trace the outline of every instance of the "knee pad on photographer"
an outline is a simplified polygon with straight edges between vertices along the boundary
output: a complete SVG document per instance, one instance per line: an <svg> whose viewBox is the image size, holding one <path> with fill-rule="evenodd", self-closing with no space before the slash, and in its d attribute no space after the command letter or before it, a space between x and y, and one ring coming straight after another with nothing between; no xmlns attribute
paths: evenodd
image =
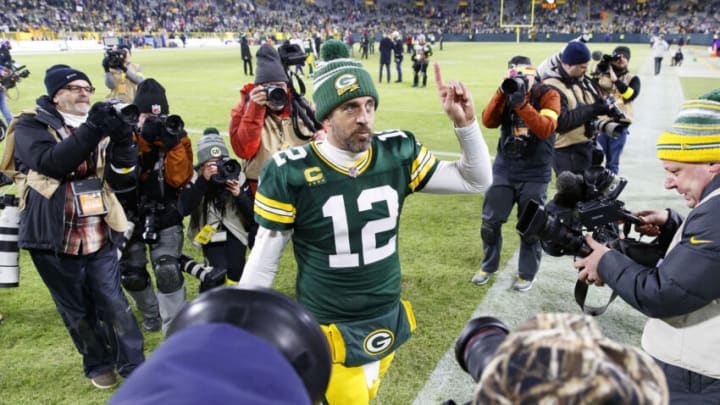
<svg viewBox="0 0 720 405"><path fill-rule="evenodd" d="M487 224L483 222L481 229L481 238L484 243L492 245L497 244L499 240L500 236L500 228Z"/></svg>
<svg viewBox="0 0 720 405"><path fill-rule="evenodd" d="M144 291L150 283L150 276L145 267L126 267L120 269L121 284L127 291Z"/></svg>
<svg viewBox="0 0 720 405"><path fill-rule="evenodd" d="M184 280L178 259L171 256L160 256L154 264L154 269L156 278L156 282L158 290L163 293L171 293L177 291L183 286Z"/></svg>

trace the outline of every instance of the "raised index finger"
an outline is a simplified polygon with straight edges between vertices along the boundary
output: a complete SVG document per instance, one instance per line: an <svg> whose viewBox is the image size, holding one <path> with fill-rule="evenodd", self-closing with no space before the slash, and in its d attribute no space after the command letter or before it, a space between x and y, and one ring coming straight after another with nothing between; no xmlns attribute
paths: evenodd
<svg viewBox="0 0 720 405"><path fill-rule="evenodd" d="M434 70L436 83L438 87L439 88L445 87L444 86L443 81L441 75L440 67L438 62L434 62Z"/></svg>

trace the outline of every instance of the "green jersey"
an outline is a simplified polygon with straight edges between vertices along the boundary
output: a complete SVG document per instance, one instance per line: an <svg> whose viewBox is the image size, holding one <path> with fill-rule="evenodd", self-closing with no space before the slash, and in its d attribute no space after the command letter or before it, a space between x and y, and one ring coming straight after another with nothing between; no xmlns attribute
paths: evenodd
<svg viewBox="0 0 720 405"><path fill-rule="evenodd" d="M296 289L298 301L311 311L320 323L326 324L368 318L382 314L396 306L400 296L400 266L398 254L398 241L399 219L405 197L423 188L436 169L439 162L425 147L417 143L413 134L407 131L394 130L375 133L369 150L351 167L338 166L321 154L315 142L277 152L264 166L256 196L255 215L258 224L272 230L292 230L293 247L298 269Z"/></svg>

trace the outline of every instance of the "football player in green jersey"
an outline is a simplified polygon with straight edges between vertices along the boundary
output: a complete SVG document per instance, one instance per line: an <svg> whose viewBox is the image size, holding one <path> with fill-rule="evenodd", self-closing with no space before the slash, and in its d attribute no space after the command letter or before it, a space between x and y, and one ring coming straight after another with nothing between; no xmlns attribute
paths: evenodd
<svg viewBox="0 0 720 405"><path fill-rule="evenodd" d="M276 153L263 167L256 196L255 211L260 230L239 284L270 287L277 269L279 259L286 244L292 238L298 270L296 297L317 319L326 335L333 359L333 366L326 398L329 404L367 404L377 391L380 379L392 361L396 349L409 338L415 327L415 320L409 302L400 299L400 267L397 238L400 214L405 197L416 191L439 193L478 193L487 189L492 181L490 156L476 119L472 96L464 84L454 81L443 84L439 66L435 64L435 75L443 108L452 121L463 152L459 160L452 162L438 160L407 131L397 130L373 132L373 122L379 98L370 75L358 61L347 58L347 52L337 51L341 58L333 59L327 47L335 47L335 40L326 41L321 52L324 62L314 74L314 99L317 120L322 122L327 133L326 139Z"/></svg>

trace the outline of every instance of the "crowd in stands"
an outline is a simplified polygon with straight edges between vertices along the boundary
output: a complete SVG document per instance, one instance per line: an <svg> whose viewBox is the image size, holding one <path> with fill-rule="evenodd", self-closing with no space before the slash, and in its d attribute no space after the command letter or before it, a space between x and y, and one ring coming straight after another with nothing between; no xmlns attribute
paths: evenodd
<svg viewBox="0 0 720 405"><path fill-rule="evenodd" d="M369 28L378 32L390 32L396 30L407 33L440 32L447 34L468 34L514 32L514 28L501 25L529 25L532 16L527 1L511 0L504 1L503 20L500 25L499 0L482 0L471 2L466 6L459 6L460 2L426 1L422 7L411 1L376 0L372 6L366 6L365 1L345 0L205 0L184 2L179 0L10 0L5 2L0 17L0 33L17 31L39 33L32 39L47 39L46 33L73 34L89 32L157 33L198 32L258 32L262 35L305 31L337 35L348 30L357 34ZM649 0L641 3L622 0L605 0L589 2L568 1L551 10L537 6L534 13L534 26L548 32L574 33L591 32L627 33L714 34L719 21L715 12L720 4L719 0L704 2L676 2L668 0Z"/></svg>

